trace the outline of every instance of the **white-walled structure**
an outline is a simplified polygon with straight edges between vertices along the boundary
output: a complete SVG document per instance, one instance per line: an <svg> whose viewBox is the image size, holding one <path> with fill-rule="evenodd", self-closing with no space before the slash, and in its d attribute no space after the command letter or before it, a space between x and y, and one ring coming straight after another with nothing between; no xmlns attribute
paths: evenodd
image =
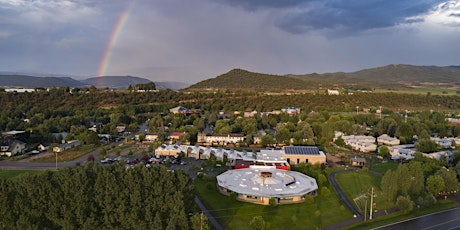
<svg viewBox="0 0 460 230"><path fill-rule="evenodd" d="M315 196L318 187L315 179L299 172L282 170L267 166L252 166L248 168L231 170L229 170L217 176L217 183L220 192L225 195L230 195L233 191L236 195L236 198L241 201L258 204L269 205L269 199L274 198L277 204L302 203L307 195Z"/></svg>

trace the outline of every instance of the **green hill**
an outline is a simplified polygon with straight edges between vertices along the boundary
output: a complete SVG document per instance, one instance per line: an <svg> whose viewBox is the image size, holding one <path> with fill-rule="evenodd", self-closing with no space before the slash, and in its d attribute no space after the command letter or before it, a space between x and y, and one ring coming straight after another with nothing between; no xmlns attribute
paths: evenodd
<svg viewBox="0 0 460 230"><path fill-rule="evenodd" d="M245 70L237 69L232 70L215 78L209 79L198 83L189 87L188 90L209 89L241 89L261 91L308 90L333 87L353 89L410 89L419 87L436 88L450 88L454 89L460 87L460 68L457 66L439 67L435 66L421 66L403 65L395 64L347 73L342 72L318 74L317 73L300 75L275 75L249 72Z"/></svg>
<svg viewBox="0 0 460 230"><path fill-rule="evenodd" d="M214 78L205 80L195 84L185 90L197 90L202 89L206 90L229 89L233 90L237 89L242 90L271 91L298 90L312 89L318 86L319 82L315 81L311 81L294 77L267 74L250 72L242 69L235 69Z"/></svg>

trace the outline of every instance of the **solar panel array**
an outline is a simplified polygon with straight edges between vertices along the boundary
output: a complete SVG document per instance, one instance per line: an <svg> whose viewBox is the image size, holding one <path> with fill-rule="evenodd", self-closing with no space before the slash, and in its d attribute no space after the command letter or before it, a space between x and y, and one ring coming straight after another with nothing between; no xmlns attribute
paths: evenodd
<svg viewBox="0 0 460 230"><path fill-rule="evenodd" d="M320 155L319 149L316 147L295 146L286 146L288 147L284 147L285 154L291 154L308 155Z"/></svg>

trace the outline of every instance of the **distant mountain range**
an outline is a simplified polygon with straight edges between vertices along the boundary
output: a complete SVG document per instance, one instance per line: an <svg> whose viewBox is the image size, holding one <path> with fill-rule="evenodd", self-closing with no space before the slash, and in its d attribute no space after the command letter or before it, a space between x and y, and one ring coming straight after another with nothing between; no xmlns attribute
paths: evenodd
<svg viewBox="0 0 460 230"><path fill-rule="evenodd" d="M11 87L17 88L58 87L68 86L71 87L81 87L94 86L98 88L125 89L130 85L133 85L151 82L150 80L144 78L129 76L113 76L95 77L82 80L77 80L70 77L57 77L53 76L49 77L26 75L9 73L7 74L0 74L0 87L6 88ZM155 82L157 88L167 88L175 90L187 87L187 84L178 82Z"/></svg>
<svg viewBox="0 0 460 230"><path fill-rule="evenodd" d="M433 87L456 88L460 88L460 66L454 66L441 67L433 66L419 66L395 64L348 73L340 72L334 73L294 75L290 74L286 75L275 75L251 72L246 70L238 69L234 69L217 77L199 82L186 89L187 90L233 89L265 91L307 90L323 88L375 89L407 89L417 87Z"/></svg>

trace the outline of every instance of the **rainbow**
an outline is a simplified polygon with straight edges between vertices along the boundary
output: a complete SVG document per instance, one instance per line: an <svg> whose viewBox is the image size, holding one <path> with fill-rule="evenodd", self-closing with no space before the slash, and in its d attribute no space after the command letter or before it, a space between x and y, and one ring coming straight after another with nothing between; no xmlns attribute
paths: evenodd
<svg viewBox="0 0 460 230"><path fill-rule="evenodd" d="M132 6L135 0L130 0L126 8L122 13L119 18L113 30L106 48L99 66L98 72L98 76L105 76L112 52L113 48L117 42L117 41L124 26L131 11Z"/></svg>

